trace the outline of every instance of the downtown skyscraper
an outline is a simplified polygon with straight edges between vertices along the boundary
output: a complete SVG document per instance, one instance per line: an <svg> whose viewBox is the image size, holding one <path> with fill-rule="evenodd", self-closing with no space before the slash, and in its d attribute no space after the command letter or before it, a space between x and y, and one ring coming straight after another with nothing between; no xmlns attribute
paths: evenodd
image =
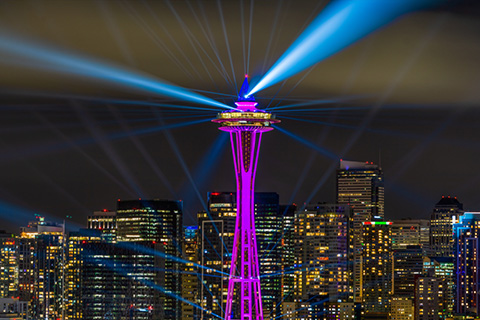
<svg viewBox="0 0 480 320"><path fill-rule="evenodd" d="M383 171L379 166L370 162L346 161L341 159L336 175L336 201L338 204L349 205L352 211L351 221L350 242L352 269L352 280L354 301L358 303L362 303L362 286L361 282L362 274L362 251L363 223L373 219L380 220L384 219L384 188Z"/></svg>
<svg viewBox="0 0 480 320"><path fill-rule="evenodd" d="M393 292L392 281L393 257L391 246L391 228L392 222L386 221L368 221L363 223L362 246L362 275L361 279L362 295L362 300L365 316L382 316L387 317L390 310L391 297Z"/></svg>
<svg viewBox="0 0 480 320"><path fill-rule="evenodd" d="M463 204L459 202L456 197L443 196L435 206L431 214L430 225L430 256L437 257L454 257L454 248L453 225L463 213Z"/></svg>
<svg viewBox="0 0 480 320"><path fill-rule="evenodd" d="M356 216L363 216L366 222L374 217L384 218L384 191L383 172L380 167L372 162L367 162L349 161L341 160L339 169L337 170L336 185L337 190L336 195L338 204L345 204L350 206Z"/></svg>
<svg viewBox="0 0 480 320"><path fill-rule="evenodd" d="M480 282L480 212L467 212L461 216L458 223L454 224L455 252L456 295L455 300L455 310L457 314L480 317L480 289L479 291Z"/></svg>
<svg viewBox="0 0 480 320"><path fill-rule="evenodd" d="M79 246L80 258L83 271L79 274L81 290L79 291L84 319L147 319L158 318L176 320L181 319L181 303L176 297L181 296L181 265L175 257L181 258L182 252L182 202L166 200L130 200L117 202L117 211L113 212L107 210L99 211L88 217L88 230L82 230L78 233L72 233L69 242L69 251L76 252L74 247ZM68 264L75 265L74 261L69 261Z"/></svg>
<svg viewBox="0 0 480 320"><path fill-rule="evenodd" d="M37 220L31 222L25 227L21 227L20 237L18 238L19 270L19 296L21 300L30 301L30 316L36 318L49 319L54 319L61 318L64 307L63 293L64 283L64 246L65 236L63 226L53 222L46 221L43 217L37 216Z"/></svg>
<svg viewBox="0 0 480 320"><path fill-rule="evenodd" d="M17 240L15 235L8 233L0 229L0 297L12 297L16 295L18 291L18 262L17 264L18 251Z"/></svg>
<svg viewBox="0 0 480 320"><path fill-rule="evenodd" d="M180 296L181 292L180 262L167 257L180 257L182 250L182 223L183 205L181 201L156 200L139 200L117 201L117 241L116 246L119 250L115 252L116 262L121 263L121 270L114 270L123 272L124 280L122 284L124 288L126 305L130 305L130 313L135 314L135 319L149 319L151 312L154 318L158 317L171 320L179 320L181 316L181 302L174 296Z"/></svg>
<svg viewBox="0 0 480 320"><path fill-rule="evenodd" d="M294 230L295 245L294 249L295 263L291 270L286 270L285 275L293 271L295 278L295 310L300 310L291 317L287 315L287 319L323 319L323 317L334 319L343 318L351 313L344 314L342 306L348 305L349 309L353 311L353 294L350 283L351 277L351 269L348 262L349 254L349 224L351 212L349 206L332 204L307 205L303 210L295 211Z"/></svg>

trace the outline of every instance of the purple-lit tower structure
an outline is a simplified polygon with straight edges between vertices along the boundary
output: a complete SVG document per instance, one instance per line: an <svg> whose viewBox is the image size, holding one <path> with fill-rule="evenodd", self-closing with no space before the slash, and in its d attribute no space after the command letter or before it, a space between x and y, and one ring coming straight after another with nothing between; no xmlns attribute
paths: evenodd
<svg viewBox="0 0 480 320"><path fill-rule="evenodd" d="M273 130L271 124L280 122L270 113L256 108L257 104L253 96L247 96L249 87L247 75L240 90L236 104L237 108L223 112L218 114L217 118L212 121L220 124L220 130L230 133L237 187L237 212L227 297L225 312L225 320L237 319L242 320L263 320L263 315L257 247L254 213L254 184L262 133Z"/></svg>

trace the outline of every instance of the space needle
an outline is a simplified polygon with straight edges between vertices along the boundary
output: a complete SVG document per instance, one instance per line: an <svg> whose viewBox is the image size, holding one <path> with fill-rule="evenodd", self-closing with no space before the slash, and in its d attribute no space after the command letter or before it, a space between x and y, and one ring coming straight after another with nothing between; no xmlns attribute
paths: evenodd
<svg viewBox="0 0 480 320"><path fill-rule="evenodd" d="M255 177L261 141L262 133L273 130L272 124L279 123L273 114L256 108L258 104L253 96L248 96L249 89L248 76L246 76L239 93L237 102L235 102L236 108L219 113L213 122L220 124L219 129L230 133L231 142L237 187L237 212L229 280L225 313L225 320L263 320L263 315L258 257L255 224L254 193Z"/></svg>

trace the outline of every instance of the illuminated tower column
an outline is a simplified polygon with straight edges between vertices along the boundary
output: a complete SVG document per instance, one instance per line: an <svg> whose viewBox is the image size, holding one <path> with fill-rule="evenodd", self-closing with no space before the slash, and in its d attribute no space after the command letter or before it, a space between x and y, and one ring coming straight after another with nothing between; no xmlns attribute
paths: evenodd
<svg viewBox="0 0 480 320"><path fill-rule="evenodd" d="M254 210L254 184L262 133L273 130L270 124L280 122L270 113L255 108L257 104L252 96L246 96L249 89L248 80L246 77L239 94L239 99L235 103L237 108L220 113L213 121L220 124L220 130L230 133L237 187L237 213L231 264L225 313L225 320L237 319L244 320L263 320L263 313L261 295L259 268L255 227Z"/></svg>

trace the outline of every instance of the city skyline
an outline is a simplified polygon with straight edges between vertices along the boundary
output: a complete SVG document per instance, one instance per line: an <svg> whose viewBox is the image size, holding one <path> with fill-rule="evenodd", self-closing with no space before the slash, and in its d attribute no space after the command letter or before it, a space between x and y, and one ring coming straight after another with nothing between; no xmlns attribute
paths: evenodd
<svg viewBox="0 0 480 320"><path fill-rule="evenodd" d="M477 263L479 212L462 212L462 204L455 199L442 197L433 209L431 220L404 220L386 221L377 216L358 225L355 218L363 213L347 205L333 204L317 204L302 208L280 206L277 193L255 193L255 219L258 226L259 250L261 257L261 278L268 289L261 292L265 300L264 317L317 320L335 316L339 319L387 319L424 320L423 315L435 320L450 319L454 314L461 319L472 319L479 314L478 295L474 288L478 283ZM67 319L125 319L128 314L135 319L176 319L182 313L182 318L223 319L227 292L229 258L233 243L236 197L233 193L210 193L208 203L212 218L205 212L200 212L198 226L182 228L179 224L182 216L180 202L164 200L118 201L117 213L98 211L88 218L88 228L65 234L61 225L40 218L23 228L20 237L0 232L0 278L3 300L11 308L21 308L32 316L41 316L48 309L49 319L57 319L64 311ZM168 305L176 301L176 314L169 313ZM357 291L356 265L361 269ZM66 305L60 300L65 285ZM62 274L66 274L65 282L57 280ZM357 245L361 259L356 258ZM352 183L362 181L352 177Z"/></svg>
<svg viewBox="0 0 480 320"><path fill-rule="evenodd" d="M476 125L478 99L473 55L477 49L474 17L479 7L468 1L457 6L430 9L405 16L319 64L310 72L295 76L284 85L278 85L256 94L262 106L267 106L278 90L285 105L311 102L324 113L287 113L280 127L304 140L304 144L278 131L265 138L268 142L259 159L258 191L278 192L282 203L334 202L334 181L339 159L380 163L385 175L385 219L415 217L428 218L431 208L441 195L458 196L468 209L476 211L480 205L475 193L479 172L475 172L477 140ZM208 121L216 112L206 112L204 117L183 119L189 112L175 113L175 108L153 109L148 106L119 104L117 100L173 102L102 82L38 69L39 65L27 59L16 58L2 52L0 63L6 68L1 79L2 141L0 200L6 226L20 226L32 219L34 213L47 214L60 220L69 215L80 225L91 212L104 208L114 209L116 199L161 198L185 201L185 221L192 223L208 192L235 190L226 139ZM244 40L240 29L241 13L249 22L250 7L246 2L242 12L230 2L222 7L236 78L232 75L218 8L210 3L204 5L205 15L198 18L220 28L211 31L232 84L227 85L212 67L204 69L193 48L207 47L208 42L200 32L195 33L200 45L186 35L198 24L187 3L145 3L155 10L128 1L121 5L86 3L78 7L24 2L19 4L2 4L2 34L86 56L154 75L182 86L234 96L243 78L244 50L248 49L249 24L244 24ZM307 1L299 9L286 0L281 6L272 2L255 4L253 12L250 75L254 80L262 75L326 4ZM356 129L376 106L381 108L362 133ZM157 45L161 42L172 52L179 52L180 66L172 62L172 55ZM79 27L89 9L93 13L84 29ZM210 97L233 105L221 95L204 93ZM171 133L165 134L158 127L172 125ZM205 63L217 57L211 54L202 56ZM217 159L215 166L207 167L208 158ZM258 21L267 12L275 12L265 21ZM186 27L171 15L176 11ZM314 104L315 100L329 100L328 104ZM204 121L181 128L182 123ZM197 75L188 62L198 66ZM194 75L188 77L181 66ZM159 14L161 24L151 13ZM325 156L327 150L337 157ZM163 116L151 122L160 112ZM202 130L202 138L194 134ZM274 98L274 105L282 99ZM294 86L305 75L305 80Z"/></svg>

